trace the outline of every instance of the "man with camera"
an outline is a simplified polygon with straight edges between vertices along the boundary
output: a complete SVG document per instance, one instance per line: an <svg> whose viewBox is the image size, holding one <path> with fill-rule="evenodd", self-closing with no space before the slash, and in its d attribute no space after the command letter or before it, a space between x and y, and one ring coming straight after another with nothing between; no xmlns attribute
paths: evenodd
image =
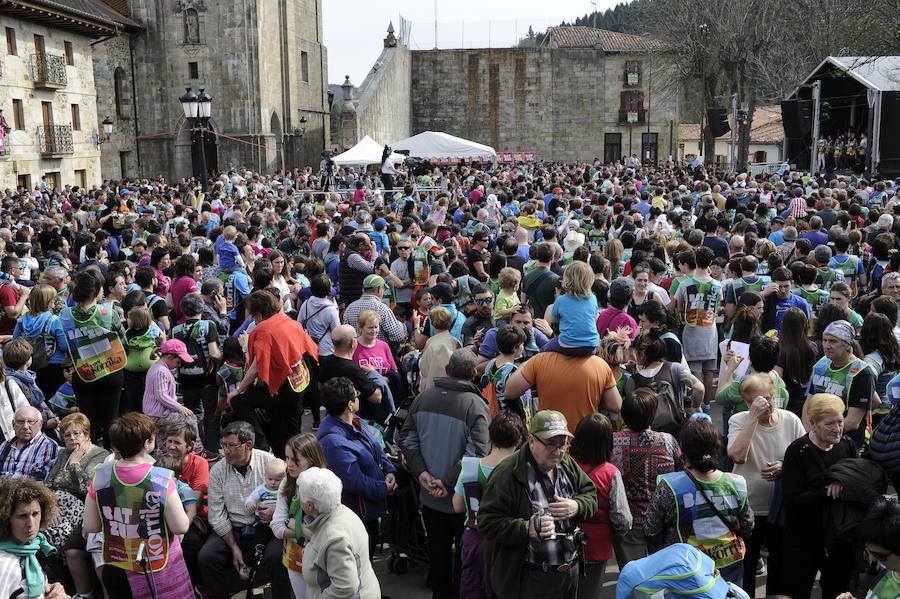
<svg viewBox="0 0 900 599"><path fill-rule="evenodd" d="M571 435L563 413L543 409L532 418L528 442L495 468L488 479L478 513L478 528L486 543L486 562L490 564L491 584L498 599L505 599L553 596L572 599L576 597L584 537L576 523L592 517L598 507L596 488L588 477L568 454Z"/></svg>

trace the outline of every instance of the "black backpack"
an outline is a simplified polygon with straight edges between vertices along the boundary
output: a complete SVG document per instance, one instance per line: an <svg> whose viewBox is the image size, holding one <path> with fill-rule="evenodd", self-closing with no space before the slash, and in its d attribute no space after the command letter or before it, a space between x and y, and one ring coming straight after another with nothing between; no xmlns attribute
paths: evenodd
<svg viewBox="0 0 900 599"><path fill-rule="evenodd" d="M647 378L635 372L626 382L626 400L636 388L645 387L651 389L657 397L658 405L656 413L651 429L658 432L665 432L677 437L683 424L687 418L684 403L684 396L680 382L680 377L676 377L676 366L679 370L683 365L670 362L666 362L654 378Z"/></svg>
<svg viewBox="0 0 900 599"><path fill-rule="evenodd" d="M182 364L178 371L180 383L187 386L196 386L210 381L210 365L203 348L195 336L195 332L198 326L206 328L201 331L205 336L208 332L210 322L200 320L183 324L180 331L174 337L184 342L187 352L193 359L192 364Z"/></svg>

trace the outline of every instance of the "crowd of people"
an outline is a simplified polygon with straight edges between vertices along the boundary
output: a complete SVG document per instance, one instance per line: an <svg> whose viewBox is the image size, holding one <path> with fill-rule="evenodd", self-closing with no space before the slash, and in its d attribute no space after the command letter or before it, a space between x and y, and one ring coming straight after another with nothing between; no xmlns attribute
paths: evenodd
<svg viewBox="0 0 900 599"><path fill-rule="evenodd" d="M39 598L226 599L244 587L270 583L274 597L382 597L372 560L386 545L397 558L426 561L434 598L601 597L610 559L619 567L621 599L665 588L699 597L756 597L758 577L765 575L765 595L809 599L816 584L823 599L850 599L871 580L869 599L900 597L900 505L888 496L900 487L900 181L845 175L720 173L700 167L543 163L426 167L403 173L386 161L380 174L344 167L328 178L307 168L268 176L239 169L213 178L206 193L193 182L137 179L94 186L4 190L0 215L0 435L0 597Z"/></svg>

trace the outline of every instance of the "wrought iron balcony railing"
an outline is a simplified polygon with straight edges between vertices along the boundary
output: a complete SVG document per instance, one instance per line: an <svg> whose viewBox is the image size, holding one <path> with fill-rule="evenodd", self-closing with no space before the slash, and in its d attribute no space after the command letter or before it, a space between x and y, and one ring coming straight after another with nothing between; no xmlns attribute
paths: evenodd
<svg viewBox="0 0 900 599"><path fill-rule="evenodd" d="M46 157L59 157L74 153L74 148L72 132L72 127L69 125L46 125L38 127L37 135L39 148L42 155Z"/></svg>
<svg viewBox="0 0 900 599"><path fill-rule="evenodd" d="M65 57L61 55L57 55L44 53L31 54L31 61L32 77L35 87L47 89L58 89L67 86L67 77Z"/></svg>

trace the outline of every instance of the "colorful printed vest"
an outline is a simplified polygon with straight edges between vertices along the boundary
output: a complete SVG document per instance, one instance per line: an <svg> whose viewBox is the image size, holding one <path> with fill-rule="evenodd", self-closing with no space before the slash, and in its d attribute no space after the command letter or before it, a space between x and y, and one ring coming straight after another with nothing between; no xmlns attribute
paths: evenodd
<svg viewBox="0 0 900 599"><path fill-rule="evenodd" d="M744 540L737 535L721 520L707 503L703 494L685 472L673 472L660 475L657 480L657 484L666 483L670 488L675 498L677 514L675 528L680 542L692 545L713 559L717 568L723 568L742 560L745 552ZM732 528L739 526L739 514L746 502L748 495L746 481L742 476L731 473L723 473L716 482L698 481L719 512L732 523Z"/></svg>
<svg viewBox="0 0 900 599"><path fill-rule="evenodd" d="M801 287L793 290L794 294L804 299L809 304L810 312L810 317L808 320L808 328L807 333L811 338L815 333L815 326L818 315L824 305L828 304L829 298L829 293L823 289L807 290Z"/></svg>
<svg viewBox="0 0 900 599"><path fill-rule="evenodd" d="M93 483L103 527L103 559L105 564L140 573L144 571L136 560L139 547L143 541L145 548L144 554L149 571L157 572L165 567L168 559L169 539L165 521L166 500L169 483L174 476L171 470L151 466L144 478L134 485L125 484L116 476L114 463L104 463L96 468Z"/></svg>
<svg viewBox="0 0 900 599"><path fill-rule="evenodd" d="M686 287L685 292L684 311L683 316L686 326L707 327L715 326L721 294L722 284L717 280L701 281L691 278L682 284Z"/></svg>
<svg viewBox="0 0 900 599"><path fill-rule="evenodd" d="M850 286L852 297L856 297L858 292L857 285L859 258L850 254L831 257L828 267L839 272L843 275L844 280Z"/></svg>
<svg viewBox="0 0 900 599"><path fill-rule="evenodd" d="M68 342L70 356L80 380L89 382L101 379L124 368L127 360L123 342L117 333L112 330L112 322L115 312L112 302L94 306L90 317L84 321L76 320L71 307L62 310L59 317Z"/></svg>
<svg viewBox="0 0 900 599"><path fill-rule="evenodd" d="M602 230L595 229L591 229L588 235L588 245L590 253L594 254L602 252L607 239L607 232Z"/></svg>
<svg viewBox="0 0 900 599"><path fill-rule="evenodd" d="M476 457L464 456L461 462L461 479L465 497L466 526L473 528L477 528L477 514L487 480L490 471L485 472L481 464L481 458Z"/></svg>
<svg viewBox="0 0 900 599"><path fill-rule="evenodd" d="M737 303L744 291L750 290L760 293L768 285L770 281L768 277L756 276L754 281L748 282L746 277L735 279L731 282L731 286L735 304Z"/></svg>
<svg viewBox="0 0 900 599"><path fill-rule="evenodd" d="M836 395L842 399L846 410L849 406L849 395L853 380L859 373L870 367L864 360L856 359L838 370L831 370L831 360L824 356L814 366L811 380L809 386L809 394L820 393L828 393Z"/></svg>

